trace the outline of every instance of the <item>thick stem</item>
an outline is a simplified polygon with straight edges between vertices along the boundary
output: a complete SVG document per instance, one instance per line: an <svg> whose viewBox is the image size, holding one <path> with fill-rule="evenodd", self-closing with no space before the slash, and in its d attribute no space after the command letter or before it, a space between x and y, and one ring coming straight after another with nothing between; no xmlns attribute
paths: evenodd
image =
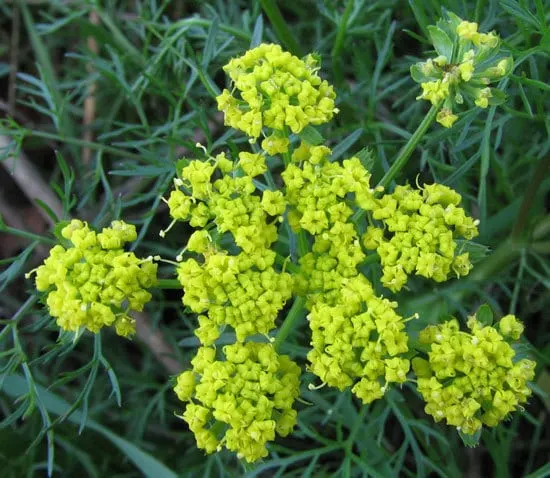
<svg viewBox="0 0 550 478"><path fill-rule="evenodd" d="M416 147L425 134L428 129L433 122L440 108L440 104L432 105L426 116L408 141L401 150L390 168L385 174L378 184L378 186L382 186L386 188L406 164L409 158Z"/></svg>
<svg viewBox="0 0 550 478"><path fill-rule="evenodd" d="M539 240L544 238L550 234L550 215L548 215L539 220L537 225L534 227L533 234L533 240Z"/></svg>
<svg viewBox="0 0 550 478"><path fill-rule="evenodd" d="M550 241L542 241L540 242L532 243L530 247L532 251L533 251L540 254L550 254Z"/></svg>
<svg viewBox="0 0 550 478"><path fill-rule="evenodd" d="M527 246L522 243L518 243L511 239L508 239L503 242L493 253L473 268L473 269L468 278L474 282L482 282L494 276L517 258L521 250Z"/></svg>
<svg viewBox="0 0 550 478"><path fill-rule="evenodd" d="M274 344L274 347L277 351L284 342L292 330L295 329L297 322L303 317L306 310L305 307L305 297L296 297L293 304L288 313L284 321L277 334Z"/></svg>

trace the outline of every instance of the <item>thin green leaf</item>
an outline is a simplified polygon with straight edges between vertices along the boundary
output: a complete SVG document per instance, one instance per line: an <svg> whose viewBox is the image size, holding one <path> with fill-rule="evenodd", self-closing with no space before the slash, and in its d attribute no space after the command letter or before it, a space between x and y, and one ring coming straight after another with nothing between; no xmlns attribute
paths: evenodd
<svg viewBox="0 0 550 478"><path fill-rule="evenodd" d="M111 442L125 454L132 463L148 478L177 478L178 475L152 456L93 420L89 419L86 426L102 435ZM51 413L58 415L64 415L70 406L67 402L54 393L49 391L36 384L36 390L40 394L41 400L47 410ZM16 398L28 392L27 381L20 375L12 375L7 377L4 383L3 392L9 396ZM73 423L78 424L81 419L81 413L77 411L67 419Z"/></svg>
<svg viewBox="0 0 550 478"><path fill-rule="evenodd" d="M361 127L353 132L345 138L339 143L333 149L331 157L331 161L335 161L345 154L353 145L357 142L364 132L364 131Z"/></svg>
<svg viewBox="0 0 550 478"><path fill-rule="evenodd" d="M317 146L322 144L325 142L325 138L319 133L315 127L308 125L300 132L298 136L299 136L301 140L313 146Z"/></svg>

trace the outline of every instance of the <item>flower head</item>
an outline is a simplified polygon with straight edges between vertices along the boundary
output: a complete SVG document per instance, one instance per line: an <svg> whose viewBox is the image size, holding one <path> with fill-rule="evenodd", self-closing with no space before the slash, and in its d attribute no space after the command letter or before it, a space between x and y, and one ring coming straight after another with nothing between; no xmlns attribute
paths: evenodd
<svg viewBox="0 0 550 478"><path fill-rule="evenodd" d="M496 328L482 325L473 315L468 322L468 331L461 331L457 320L453 319L441 325L429 327L420 333L420 341L428 349L428 360L418 357L413 360L413 368L418 377L418 389L426 402L425 411L437 421L445 419L448 424L456 427L466 434L473 434L484 425L493 427L506 418L508 414L520 408L520 403L525 403L531 392L526 383L534 378L535 362L527 359L518 359L509 340L519 338L522 328L516 318L510 315L503 318Z"/></svg>
<svg viewBox="0 0 550 478"><path fill-rule="evenodd" d="M381 221L383 227L369 226L363 238L363 244L368 249L375 249L379 255L383 269L382 282L386 287L395 292L400 290L406 283L409 275L416 274L440 282L444 281L454 274L458 277L467 275L472 268L468 252L461 252L457 242L459 238L471 239L478 234L477 221L468 216L460 206L461 196L453 190L441 184L424 185L423 190L416 190L409 186L398 186L392 194L387 194L379 198L373 198L363 204L364 208L371 211L373 218Z"/></svg>
<svg viewBox="0 0 550 478"><path fill-rule="evenodd" d="M197 228L189 237L183 254L179 255L178 278L184 290L183 304L199 315L199 326L194 332L203 345L213 345L227 324L233 328L240 343L253 334L266 334L275 327L275 321L292 293L293 280L290 274L276 271L274 266L276 253L270 247L278 238L276 223L288 204L280 191L266 190L259 194L253 181L253 177L266 171L265 158L261 153L240 152L237 164L232 162L222 154L203 161L196 159L186 162L180 172L181 179L174 180L175 188L167 202L174 221L182 220ZM223 234L232 236L235 247L230 251L221 246L219 239ZM179 213L184 206L186 214ZM232 173L236 170L240 171L238 175Z"/></svg>
<svg viewBox="0 0 550 478"><path fill-rule="evenodd" d="M150 259L140 260L132 253L124 251L123 245L137 238L135 227L122 221L113 221L110 226L97 233L81 220L72 220L60 233L70 244L69 248L58 245L53 247L48 258L36 270L36 286L38 290L48 292L46 300L50 313L56 320L59 326L65 330L76 331L82 327L96 333L104 326L114 325L117 333L122 336L128 336L135 333L135 320L128 315L131 310L141 311L152 295L146 289L155 284L157 266Z"/></svg>
<svg viewBox="0 0 550 478"><path fill-rule="evenodd" d="M192 361L193 370L184 372L178 377L175 392L181 400L188 403L182 417L196 437L198 447L210 453L225 447L251 463L267 455L266 443L274 440L276 435L285 436L291 432L296 422L296 412L292 407L299 394L300 368L285 355L278 355L271 344L249 342L244 344L237 343L223 347L224 360L217 360L215 348L202 347Z"/></svg>
<svg viewBox="0 0 550 478"><path fill-rule="evenodd" d="M278 44L262 44L239 57L233 59L223 68L231 79L233 87L232 92L225 88L217 100L219 110L224 112L226 125L241 130L254 139L260 135L264 127L277 131L288 129L297 134L308 124L318 125L330 121L337 110L335 106L335 94L333 88L318 76L318 62L312 54L300 59L283 50ZM285 151L286 144L274 138L266 142L266 150L270 155L275 151Z"/></svg>

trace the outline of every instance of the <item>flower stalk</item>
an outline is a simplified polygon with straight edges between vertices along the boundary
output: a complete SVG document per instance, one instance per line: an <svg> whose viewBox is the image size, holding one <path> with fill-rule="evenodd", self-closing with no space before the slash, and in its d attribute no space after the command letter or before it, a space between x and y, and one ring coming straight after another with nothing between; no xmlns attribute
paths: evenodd
<svg viewBox="0 0 550 478"><path fill-rule="evenodd" d="M387 188L392 181L407 163L412 153L420 142L435 119L440 108L441 102L432 106L416 130L402 149L401 149L392 165L379 182L378 185Z"/></svg>
<svg viewBox="0 0 550 478"><path fill-rule="evenodd" d="M275 350L279 350L280 347L284 342L290 333L295 329L298 322L305 314L305 297L299 296L295 298L292 306L289 311L285 319L276 336L274 344Z"/></svg>

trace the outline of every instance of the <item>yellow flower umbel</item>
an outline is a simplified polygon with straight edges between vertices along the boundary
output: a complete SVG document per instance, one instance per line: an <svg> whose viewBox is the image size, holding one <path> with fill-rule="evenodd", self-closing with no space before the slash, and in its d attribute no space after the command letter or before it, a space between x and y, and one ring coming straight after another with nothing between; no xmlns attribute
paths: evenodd
<svg viewBox="0 0 550 478"><path fill-rule="evenodd" d="M232 90L224 89L221 95L217 97L218 109L225 114L225 124L245 132L250 137L254 139L260 136L263 126L277 131L285 131L289 129L294 133L298 133L309 124L318 125L330 121L337 110L334 103L335 95L332 86L318 76L318 62L314 55L309 55L302 60L282 50L280 46L275 44L262 44L241 56L233 59L223 68L232 80ZM276 135L262 145L270 155L270 150L280 152L286 151L287 143Z"/></svg>
<svg viewBox="0 0 550 478"><path fill-rule="evenodd" d="M345 223L354 211L345 203L345 198L355 194L369 194L369 186L370 174L363 166L357 156L344 160L341 164L328 160L332 151L327 146L311 146L303 142L292 154L292 161L281 175L286 187L285 197L291 208L289 212L289 221L294 230L303 229L313 235L320 235L337 223Z"/></svg>
<svg viewBox="0 0 550 478"><path fill-rule="evenodd" d="M457 238L471 239L478 235L477 221L468 216L460 206L461 196L453 190L441 184L425 185L421 191L413 189L409 186L397 186L392 194L383 195L380 199L372 197L359 203L363 208L371 211L374 219L381 221L384 227L369 226L363 237L363 244L368 249L375 249L379 255L383 270L381 280L384 286L395 292L400 290L406 283L409 275L414 273L439 282L446 281L452 274L458 277L467 275L472 268L468 252L462 252L457 245Z"/></svg>
<svg viewBox="0 0 550 478"><path fill-rule="evenodd" d="M410 367L410 361L402 356L408 351L408 336L405 330L405 322L394 310L397 304L386 299L375 296L369 283L362 275L349 280L343 290L340 303L332 306L319 302L313 306L308 318L312 334L311 344L313 349L307 354L311 364L310 368L324 383L342 390L353 385L352 392L366 404L383 397L390 383L403 384Z"/></svg>
<svg viewBox="0 0 550 478"><path fill-rule="evenodd" d="M183 303L194 312L199 314L199 327L195 330L195 334L205 346L214 343L225 326L229 325L235 330L238 341L243 341L246 337L256 334L265 335L275 327L275 321L292 292L292 277L287 272L279 273L273 268L275 252L266 250L266 256L260 260L243 253L236 255L230 255L224 251L219 251L211 246L198 261L192 258L187 259L178 266L178 278L184 289Z"/></svg>
<svg viewBox="0 0 550 478"><path fill-rule="evenodd" d="M44 264L36 269L36 290L48 292L46 301L50 314L55 317L58 325L65 330L76 331L82 327L96 333L104 326L115 325L117 335L126 336L135 333L135 321L128 315L130 311L141 311L146 303L151 299L151 294L146 290L155 284L157 265L148 260L140 260L133 253L124 251L123 245L137 238L135 227L122 221L112 221L111 227L105 228L99 233L92 231L84 221L72 220L61 232L62 236L73 244L69 247L54 246Z"/></svg>
<svg viewBox="0 0 550 478"><path fill-rule="evenodd" d="M285 196L289 206L289 221L294 230L308 232L313 238L312 250L300 258L300 270L295 279L297 293L306 297L306 306L309 310L308 319L311 332L311 350L308 354L309 368L323 383L341 390L352 386L352 392L366 404L383 396L391 383L405 383L411 362L403 356L408 350L405 322L395 311L396 303L375 295L371 284L357 268L366 256L362 249L356 227L351 221L353 202L372 202L374 191L370 189L370 174L357 157L344 160L341 164L329 160L331 150L324 146L311 146L303 142L292 154L292 161L281 175L286 185Z"/></svg>
<svg viewBox="0 0 550 478"><path fill-rule="evenodd" d="M486 33L479 33L477 23L465 21L448 11L447 18L440 20L437 24L428 27L430 37L438 56L416 64L411 67L411 77L422 86L422 94L416 99L426 99L434 105L442 104L442 109L438 112L436 120L445 127L450 128L459 117L453 113L453 106L462 104L467 98L480 108L501 104L505 99L504 93L496 88L489 88L489 85L504 78L512 71L513 59L500 53L500 39L494 32Z"/></svg>
<svg viewBox="0 0 550 478"><path fill-rule="evenodd" d="M514 316L508 315L499 322L496 327L484 326L473 316L468 319L468 332L460 331L458 320L453 319L439 326L430 326L421 332L419 337L420 343L427 347L428 360L417 357L412 361L417 380L418 389L426 402L425 411L437 421L445 419L448 424L456 427L467 435L474 435L484 424L493 427L506 418L509 413L521 408L520 404L525 403L531 392L526 384L534 378L535 362L527 359L517 359L515 351L510 342L519 338L523 327Z"/></svg>
<svg viewBox="0 0 550 478"><path fill-rule="evenodd" d="M222 154L204 161L192 160L181 169L180 178L175 180L176 189L172 192L167 202L173 219L185 221L198 228L189 238L185 252L194 254L188 258L178 257L182 261L178 268L178 278L184 289L183 303L199 316L199 327L194 331L203 345L211 345L216 341L225 326L230 325L236 332L237 340L241 342L251 335L258 334L265 335L275 327L275 320L292 293L293 280L289 273L276 271L274 267L276 254L270 247L277 239L277 224L286 208L286 201L281 192L265 190L259 195L253 181L253 177L266 171L265 158L259 153L240 152L237 163L231 162ZM237 250L227 251L220 246L218 238L227 233L231 235Z"/></svg>
<svg viewBox="0 0 550 478"><path fill-rule="evenodd" d="M192 361L193 370L184 372L178 377L175 391L179 399L188 403L182 416L195 436L198 447L210 453L226 448L237 453L237 457L253 462L268 455L266 444L274 440L276 435L285 436L291 432L296 422L296 412L292 407L299 394L300 368L285 355L278 355L271 344L249 342L244 344L239 343L223 347L224 360L216 360L216 348L201 347Z"/></svg>

